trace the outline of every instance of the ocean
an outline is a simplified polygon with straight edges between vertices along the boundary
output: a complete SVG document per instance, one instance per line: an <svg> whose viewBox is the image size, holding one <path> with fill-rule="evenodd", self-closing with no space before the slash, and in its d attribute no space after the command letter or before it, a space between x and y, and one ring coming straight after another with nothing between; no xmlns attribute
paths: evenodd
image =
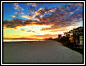
<svg viewBox="0 0 86 66"><path fill-rule="evenodd" d="M25 41L46 41L44 40L34 40L22 39L3 39L3 42L14 42Z"/></svg>

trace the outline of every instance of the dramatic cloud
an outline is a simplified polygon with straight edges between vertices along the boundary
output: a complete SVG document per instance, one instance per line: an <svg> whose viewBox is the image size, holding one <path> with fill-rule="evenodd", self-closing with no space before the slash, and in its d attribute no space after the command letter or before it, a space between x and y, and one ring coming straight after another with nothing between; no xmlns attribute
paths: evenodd
<svg viewBox="0 0 86 66"><path fill-rule="evenodd" d="M21 14L25 14L21 11L24 11L24 9L17 4L19 3L14 3L13 6L14 4L14 9L18 11L16 12L15 13L13 16L11 15L13 18L18 17L20 13Z"/></svg>
<svg viewBox="0 0 86 66"><path fill-rule="evenodd" d="M17 10L23 10L21 11L25 10L19 6L18 3L14 3L14 9Z"/></svg>
<svg viewBox="0 0 86 66"><path fill-rule="evenodd" d="M32 20L32 19L31 15L23 15L20 17L30 19Z"/></svg>
<svg viewBox="0 0 86 66"><path fill-rule="evenodd" d="M78 27L77 24L78 23L84 22L83 21L83 5L82 3L78 3L62 4L61 6L57 5L60 7L45 8L39 6L40 8L37 9L36 7L38 7L38 4L39 3L27 3L29 15L28 13L21 12L24 10L21 6L20 8L20 5L18 3L14 3L14 9L18 11L13 14L15 15L10 15L14 18L16 19L11 20L7 20L2 23L4 23L3 25L4 29L10 28L8 29L11 29L12 28L16 30L20 30L22 31L34 33L39 34L37 35L33 35L36 37L54 37L58 35L56 34L63 34L63 32L71 30L73 28ZM16 17L19 15L21 14L21 19L15 18ZM27 20L24 20L25 17ZM44 6L43 3L42 6ZM30 9L29 7L30 5Z"/></svg>
<svg viewBox="0 0 86 66"><path fill-rule="evenodd" d="M40 18L42 18L43 15L49 13L50 13L56 10L58 8L47 9L39 8L38 11L34 11L30 13L33 15L23 15L20 17L29 19L34 20L41 21Z"/></svg>
<svg viewBox="0 0 86 66"><path fill-rule="evenodd" d="M27 3L27 5L31 5L32 7L36 7L38 5L35 3Z"/></svg>

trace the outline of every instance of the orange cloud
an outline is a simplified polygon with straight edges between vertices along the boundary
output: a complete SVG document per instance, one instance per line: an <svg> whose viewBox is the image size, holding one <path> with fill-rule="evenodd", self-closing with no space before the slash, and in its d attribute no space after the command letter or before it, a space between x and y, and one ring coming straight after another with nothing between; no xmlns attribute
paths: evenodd
<svg viewBox="0 0 86 66"><path fill-rule="evenodd" d="M38 11L34 11L30 13L34 14L30 16L31 15L24 15L20 16L23 18L27 18L28 19L40 21L40 18L36 18L36 17L38 14L41 18L43 14L44 16L44 13L54 12L53 11L57 9L55 8L46 10L42 8L39 8Z"/></svg>
<svg viewBox="0 0 86 66"><path fill-rule="evenodd" d="M56 28L42 28L41 31L50 30L54 29Z"/></svg>
<svg viewBox="0 0 86 66"><path fill-rule="evenodd" d="M35 3L27 3L27 5L32 5L30 6L36 7L38 5Z"/></svg>
<svg viewBox="0 0 86 66"><path fill-rule="evenodd" d="M75 12L70 12L70 14L73 14Z"/></svg>
<svg viewBox="0 0 86 66"><path fill-rule="evenodd" d="M80 7L84 5L82 3L78 3L78 4Z"/></svg>
<svg viewBox="0 0 86 66"><path fill-rule="evenodd" d="M32 17L29 15L23 15L20 17L30 19L32 20Z"/></svg>
<svg viewBox="0 0 86 66"><path fill-rule="evenodd" d="M44 34L46 35L34 35L29 37L37 37L48 38L52 37L57 38L58 36L58 34L53 35L49 34Z"/></svg>
<svg viewBox="0 0 86 66"><path fill-rule="evenodd" d="M19 6L18 3L14 3L14 9L17 10L23 10L21 11L25 10Z"/></svg>
<svg viewBox="0 0 86 66"><path fill-rule="evenodd" d="M11 15L11 17L15 18L16 16L15 15Z"/></svg>
<svg viewBox="0 0 86 66"><path fill-rule="evenodd" d="M27 20L23 20L19 19L11 20L12 21L8 20L4 21L3 24L3 29L6 30L11 29L25 31L26 35L26 38L28 33L29 36L35 38L33 37L38 38L42 39L40 38L43 37L41 38L45 37L44 38L48 37L46 38L51 37L55 37L53 38L57 37L58 34L64 34L62 33L66 31L66 32L74 28L80 26L78 25L73 25L71 24L75 24L81 21L79 21L80 19L83 23L83 18L80 16L82 16L81 12L79 13L75 14L75 11L79 10L78 11L78 12L81 10L79 9L72 10L72 8L77 6L76 4L72 4L72 5L66 8L54 8L50 9L40 8L36 11L31 12L32 15L28 14L26 15L21 11L25 10L19 6L18 3L15 3L14 5L15 7L13 8L17 10L14 15L10 15L14 18L16 17L16 15L22 14L21 18L22 17L23 18L27 18ZM28 5L32 5L34 7L35 7L37 6L30 3L26 4ZM49 13L52 15L47 15L47 13ZM79 4L79 6L82 6L82 4ZM50 26L48 27L43 27L45 26ZM31 36L30 35L34 34L35 35ZM77 18L78 15L80 18ZM66 10L71 9L68 11ZM20 12L18 11L19 9L20 11ZM28 20L29 19L31 20Z"/></svg>
<svg viewBox="0 0 86 66"><path fill-rule="evenodd" d="M21 14L24 14L22 11Z"/></svg>
<svg viewBox="0 0 86 66"><path fill-rule="evenodd" d="M15 14L18 14L18 12L15 12Z"/></svg>
<svg viewBox="0 0 86 66"><path fill-rule="evenodd" d="M31 20L21 21L18 20L13 22L14 23L8 22L4 25L4 28L13 28L26 26L37 25L48 25L52 26L48 28L44 28L40 29L40 33L42 31L57 32L62 31L65 31L61 29L62 30L58 30L62 27L66 27L67 25L67 27L74 23L73 21L77 22L78 20L82 20L82 18L79 19L74 17L81 16L83 15L81 14L73 14L76 12L73 11L67 12L67 10L69 7L71 11L72 9L71 8L75 6L76 8L76 5L75 4L71 4L71 6L66 8L53 8L51 9L39 8L38 11L34 11L30 13L33 15L28 15L30 14L26 15L22 12L19 12L23 15L20 17L29 19ZM17 8L21 8L22 7L18 6L18 4L15 4L16 9ZM51 13L53 15L46 15L47 13ZM29 5L33 5L30 3L26 4ZM26 31L29 32L35 32L33 31ZM15 14L18 14L18 12L15 12ZM12 17L15 17L13 14ZM52 12L55 11L54 13ZM69 29L64 29L67 30ZM22 31L24 31L23 29ZM43 18L40 18L41 17Z"/></svg>
<svg viewBox="0 0 86 66"><path fill-rule="evenodd" d="M35 33L35 31L30 30L28 31L25 32L30 32Z"/></svg>
<svg viewBox="0 0 86 66"><path fill-rule="evenodd" d="M14 17L12 18L18 17L19 14L25 14L22 12L24 9L18 5L18 3L14 3L13 6L14 4L14 9L18 11L14 13L16 14L10 16Z"/></svg>
<svg viewBox="0 0 86 66"><path fill-rule="evenodd" d="M21 31L26 31L23 29L21 29Z"/></svg>

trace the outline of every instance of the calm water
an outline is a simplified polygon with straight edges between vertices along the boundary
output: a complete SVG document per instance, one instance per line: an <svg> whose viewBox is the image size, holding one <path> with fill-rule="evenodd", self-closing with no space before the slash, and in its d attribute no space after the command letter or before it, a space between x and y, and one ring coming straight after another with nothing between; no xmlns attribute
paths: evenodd
<svg viewBox="0 0 86 66"><path fill-rule="evenodd" d="M46 41L44 40L34 40L22 39L3 39L3 42L13 42L24 41Z"/></svg>

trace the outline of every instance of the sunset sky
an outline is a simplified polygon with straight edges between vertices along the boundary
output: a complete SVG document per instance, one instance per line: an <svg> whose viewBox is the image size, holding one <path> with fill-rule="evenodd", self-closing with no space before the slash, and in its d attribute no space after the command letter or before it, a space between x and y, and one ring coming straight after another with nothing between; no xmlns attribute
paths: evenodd
<svg viewBox="0 0 86 66"><path fill-rule="evenodd" d="M83 3L3 3L3 36L4 40L6 38L29 38L42 39L51 37L53 38L57 38L59 33L63 35L65 31L66 32L74 28L81 26L83 26Z"/></svg>

